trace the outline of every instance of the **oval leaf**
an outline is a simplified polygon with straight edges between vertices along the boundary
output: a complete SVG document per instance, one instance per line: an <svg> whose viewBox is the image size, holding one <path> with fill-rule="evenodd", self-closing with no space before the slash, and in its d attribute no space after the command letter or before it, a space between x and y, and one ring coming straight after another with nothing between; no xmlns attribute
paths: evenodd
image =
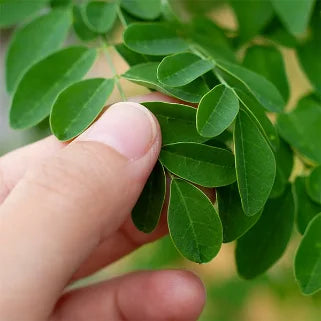
<svg viewBox="0 0 321 321"><path fill-rule="evenodd" d="M198 132L204 137L214 137L220 135L223 131L229 127L237 115L239 108L239 104L238 99L234 93L234 91L222 84L215 87L202 98L198 107L197 112L196 123Z"/></svg>
<svg viewBox="0 0 321 321"><path fill-rule="evenodd" d="M285 103L283 98L276 87L268 80L263 77L263 76L236 64L229 63L221 61L217 61L217 65L220 70L219 72L221 75L229 85L250 93L254 96L263 107L269 111L276 112L280 112L285 108Z"/></svg>
<svg viewBox="0 0 321 321"><path fill-rule="evenodd" d="M13 128L18 129L31 127L37 124L48 116L51 108L60 91L72 83L81 79L88 72L96 57L96 50L83 47L70 47L53 54L31 67L20 82L14 96L10 112L10 123Z"/></svg>
<svg viewBox="0 0 321 321"><path fill-rule="evenodd" d="M164 146L161 151L160 156L160 160L165 167L171 172L180 177L205 187L213 187L229 185L235 181L235 173L234 156L230 151L223 149L195 143L177 143Z"/></svg>
<svg viewBox="0 0 321 321"><path fill-rule="evenodd" d="M85 130L96 118L102 110L106 101L111 94L114 86L114 79L106 79L98 78L96 79L90 79L81 81L73 84L60 93L51 110L50 121L51 129L54 135L61 141L66 141L75 137Z"/></svg>
<svg viewBox="0 0 321 321"><path fill-rule="evenodd" d="M92 31L99 33L105 33L109 31L113 26L117 17L117 3L115 2L89 1L84 8L83 14L85 22Z"/></svg>
<svg viewBox="0 0 321 321"><path fill-rule="evenodd" d="M162 84L158 81L157 76L157 71L158 63L154 62L147 63L136 65L130 68L122 77L143 86L160 91L167 95L180 99L184 101L194 103L198 103L204 95L209 90L206 84L203 79L199 78L195 80L191 83L182 87L170 87Z"/></svg>
<svg viewBox="0 0 321 321"><path fill-rule="evenodd" d="M312 201L308 195L306 189L306 177L302 177L298 176L294 183L294 194L296 206L296 220L298 231L303 235L307 226L310 222L317 214L321 212L321 205L318 204Z"/></svg>
<svg viewBox="0 0 321 321"><path fill-rule="evenodd" d="M141 19L148 20L153 20L157 18L161 13L161 0L147 0L149 1L143 0L121 0L121 7L134 16Z"/></svg>
<svg viewBox="0 0 321 321"><path fill-rule="evenodd" d="M168 213L168 222L169 232L172 239L179 252L185 257L193 262L202 263L208 262L215 257L221 248L222 240L222 226L219 217L214 208L211 202L203 192L194 186L180 179L173 179L171 184L170 193L170 197Z"/></svg>
<svg viewBox="0 0 321 321"><path fill-rule="evenodd" d="M307 191L308 195L310 196L312 200L320 204L321 204L321 166L314 168L307 179L306 183Z"/></svg>
<svg viewBox="0 0 321 321"><path fill-rule="evenodd" d="M71 16L70 11L64 10L55 10L48 14L37 18L23 28L18 30L13 37L8 49L6 61L6 82L8 92L13 92L23 75L30 66L48 55L60 47L67 35L68 30L71 24ZM33 45L25 45L29 43Z"/></svg>
<svg viewBox="0 0 321 321"><path fill-rule="evenodd" d="M289 241L292 231L294 219L294 201L289 184L284 194L279 198L269 200L266 204L262 214L258 222L242 237L238 240L235 254L238 273L245 279L250 279L254 278L268 270L283 254Z"/></svg>
<svg viewBox="0 0 321 321"><path fill-rule="evenodd" d="M237 179L243 207L245 214L251 216L259 212L264 206L269 196L274 183L276 168L275 157L269 145L252 119L241 109L236 121L234 134L235 152Z"/></svg>
<svg viewBox="0 0 321 321"><path fill-rule="evenodd" d="M160 162L157 162L144 188L142 193L135 206L132 212L132 218L133 222L138 229L139 230L145 233L150 233L157 227L163 206L165 198L166 186L166 181L165 172L163 167Z"/></svg>
<svg viewBox="0 0 321 321"><path fill-rule="evenodd" d="M208 59L206 60L194 54L186 52L188 53L180 53L166 57L162 61L158 66L157 75L159 81L164 84L168 86L175 87L183 86L190 83L207 72L214 68L214 64L212 60Z"/></svg>
<svg viewBox="0 0 321 321"><path fill-rule="evenodd" d="M171 28L169 25L162 23L133 23L125 30L124 35L124 41L127 46L134 51L144 54L153 55L166 55L180 52L188 50L188 43L183 39L178 36L175 28Z"/></svg>
<svg viewBox="0 0 321 321"><path fill-rule="evenodd" d="M226 243L231 242L239 238L247 232L252 226L256 224L262 212L250 217L245 215L244 211L243 211L240 197L237 185L235 182L234 184L224 187L217 188L217 194L218 210L220 218L222 222L223 228L223 242Z"/></svg>
<svg viewBox="0 0 321 321"><path fill-rule="evenodd" d="M147 102L142 104L150 110L157 118L161 128L162 136L162 144L165 145L173 143L184 142L203 142L206 140L201 136L199 135L195 127L196 109L192 107L180 104L160 102Z"/></svg>
<svg viewBox="0 0 321 321"><path fill-rule="evenodd" d="M321 289L321 232L321 213L319 213L311 222L307 228L299 246L296 254L294 266L295 270L295 276L298 283L300 287L302 292L307 295L313 294Z"/></svg>
<svg viewBox="0 0 321 321"><path fill-rule="evenodd" d="M96 33L89 29L87 25L84 21L82 13L82 10L80 6L74 5L73 8L73 27L75 32L80 39L84 41L89 41L94 39L98 37L99 34Z"/></svg>

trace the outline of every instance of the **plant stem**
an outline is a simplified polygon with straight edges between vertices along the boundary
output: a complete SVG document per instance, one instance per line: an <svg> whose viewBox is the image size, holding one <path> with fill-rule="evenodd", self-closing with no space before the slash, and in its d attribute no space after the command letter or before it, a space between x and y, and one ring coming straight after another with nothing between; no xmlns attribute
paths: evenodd
<svg viewBox="0 0 321 321"><path fill-rule="evenodd" d="M120 94L123 101L127 101L127 98L123 89L120 83L120 78L118 74L112 59L110 54L109 51L109 46L104 41L103 47L103 51L104 51L107 62L110 67L114 77L116 84L118 90Z"/></svg>
<svg viewBox="0 0 321 321"><path fill-rule="evenodd" d="M123 27L123 28L127 28L127 26L128 26L126 21L121 10L120 5L118 5L117 10L117 14L120 21Z"/></svg>

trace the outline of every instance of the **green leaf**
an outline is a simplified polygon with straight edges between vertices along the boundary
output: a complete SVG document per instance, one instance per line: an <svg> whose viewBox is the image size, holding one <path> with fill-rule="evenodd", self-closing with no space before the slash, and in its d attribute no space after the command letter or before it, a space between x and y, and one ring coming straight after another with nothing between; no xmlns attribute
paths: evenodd
<svg viewBox="0 0 321 321"><path fill-rule="evenodd" d="M117 3L115 2L89 1L84 8L83 14L84 20L88 27L94 32L101 33L105 33L109 31L113 26L116 20L117 16Z"/></svg>
<svg viewBox="0 0 321 321"><path fill-rule="evenodd" d="M217 188L217 194L218 210L220 218L222 222L223 228L223 242L226 243L231 242L239 238L247 232L252 226L256 224L261 215L262 211L255 215L250 217L245 215L244 210L243 212L240 196L238 190L237 184L235 182L234 184L224 187Z"/></svg>
<svg viewBox="0 0 321 321"><path fill-rule="evenodd" d="M208 262L215 257L221 248L222 240L222 226L219 217L214 208L211 202L203 192L194 186L180 179L173 179L171 183L169 207L168 212L168 222L169 232L172 239L179 252L185 257L193 262L202 263Z"/></svg>
<svg viewBox="0 0 321 321"><path fill-rule="evenodd" d="M114 85L114 79L109 79L98 78L94 79L89 79L77 82L68 87L60 93L52 108L50 118L50 123L52 132L60 141L67 141L77 136L85 130L96 118L102 110L106 101L113 91Z"/></svg>
<svg viewBox="0 0 321 321"><path fill-rule="evenodd" d="M156 228L159 221L165 198L166 186L166 181L165 172L163 167L160 162L157 162L144 188L142 193L135 206L132 212L132 219L136 227L141 231L145 233L150 233Z"/></svg>
<svg viewBox="0 0 321 321"><path fill-rule="evenodd" d="M206 141L203 137L199 135L195 127L196 109L192 107L185 105L172 103L158 102L147 102L142 104L150 110L156 117L160 125L162 134L162 141L163 145L174 143L183 142L198 142L200 143Z"/></svg>
<svg viewBox="0 0 321 321"><path fill-rule="evenodd" d="M132 50L139 53L143 54L154 55L167 55L175 53L182 52L187 50L189 46L187 42L177 34L176 28L171 28L171 26L167 24L163 23L133 23L125 30L124 35L124 41L127 46Z"/></svg>
<svg viewBox="0 0 321 321"><path fill-rule="evenodd" d="M161 13L161 0L147 0L149 1L143 0L121 0L121 7L134 16L141 19L148 20L153 20L157 18Z"/></svg>
<svg viewBox="0 0 321 321"><path fill-rule="evenodd" d="M241 109L239 113L236 121L234 133L235 151L236 171L238 184L242 202L242 206L245 214L251 216L257 214L264 206L270 194L274 183L276 168L275 158L272 150L257 126L253 120Z"/></svg>
<svg viewBox="0 0 321 321"><path fill-rule="evenodd" d="M72 4L72 0L51 0L50 3L51 7L53 8L64 7L71 6Z"/></svg>
<svg viewBox="0 0 321 321"><path fill-rule="evenodd" d="M67 35L67 33L71 24L71 16L70 11L64 10L55 10L48 14L37 18L27 25L17 31L11 41L8 50L6 60L6 79L7 89L9 92L13 92L23 75L30 66L50 54L61 46Z"/></svg>
<svg viewBox="0 0 321 321"><path fill-rule="evenodd" d="M204 59L192 53L186 52L165 57L159 65L158 67L157 74L158 80L162 83L168 86L174 87L178 87L186 85L190 83L207 72L214 68L214 62L209 59Z"/></svg>
<svg viewBox="0 0 321 321"><path fill-rule="evenodd" d="M311 199L317 203L321 204L321 166L317 166L319 167L314 168L311 172L307 179L306 184L307 192Z"/></svg>
<svg viewBox="0 0 321 321"><path fill-rule="evenodd" d="M229 127L237 115L239 110L239 104L238 99L234 93L234 91L222 84L215 87L202 98L198 107L197 112L196 123L198 132L203 136L208 138L213 137L220 135L223 131Z"/></svg>
<svg viewBox="0 0 321 321"><path fill-rule="evenodd" d="M229 85L250 93L254 96L263 107L269 111L276 112L281 112L284 108L285 104L284 100L278 90L270 81L266 79L262 76L254 72L236 64L233 64L221 61L219 63L217 60L217 65L219 69L219 72L223 78Z"/></svg>
<svg viewBox="0 0 321 321"><path fill-rule="evenodd" d="M289 184L284 194L280 197L275 199L271 199L267 202L260 218L256 224L242 237L238 240L235 253L237 268L239 275L246 279L252 279L265 272L282 256L290 239L293 227L294 217L294 201Z"/></svg>
<svg viewBox="0 0 321 321"><path fill-rule="evenodd" d="M14 24L21 23L25 19L38 11L46 6L48 2L48 0L27 1L23 0L0 0L0 28L13 26Z"/></svg>
<svg viewBox="0 0 321 321"><path fill-rule="evenodd" d="M300 100L296 108L288 114L280 114L277 120L277 125L280 135L295 149L300 153L309 159L318 163L321 164L321 139L320 141L321 133L321 103L309 96Z"/></svg>
<svg viewBox="0 0 321 321"><path fill-rule="evenodd" d="M280 51L276 47L270 46L260 46L256 45L248 48L246 54L244 58L243 65L249 69L263 76L268 80L272 82L282 95L284 100L287 101L289 97L289 86L288 82L284 63L282 55Z"/></svg>
<svg viewBox="0 0 321 321"><path fill-rule="evenodd" d="M294 1L290 1L270 0L276 12L288 30L293 34L300 34L304 32L307 28L312 11L315 1L315 0Z"/></svg>
<svg viewBox="0 0 321 321"><path fill-rule="evenodd" d="M83 18L82 11L83 10L80 6L74 5L73 8L73 27L75 31L75 32L80 39L84 41L89 41L94 39L98 37L99 34L96 33L89 29Z"/></svg>
<svg viewBox="0 0 321 321"><path fill-rule="evenodd" d="M254 36L258 34L273 17L273 10L271 4L269 0L229 0L230 3L235 13L238 22L239 30L240 41L244 42L250 39Z"/></svg>
<svg viewBox="0 0 321 321"><path fill-rule="evenodd" d="M275 153L279 148L280 140L276 129L272 123L266 115L263 107L251 96L247 94L240 90L236 89L235 91L238 97L241 102L241 109L247 113L250 118L254 121L267 141L270 145Z"/></svg>
<svg viewBox="0 0 321 321"><path fill-rule="evenodd" d="M205 187L213 187L229 185L235 181L235 167L233 154L227 150L197 143L177 143L164 146L161 151L160 156L160 160L167 169L174 174L182 178Z"/></svg>
<svg viewBox="0 0 321 321"><path fill-rule="evenodd" d="M321 226L321 213L320 213L311 221L306 230L296 253L294 267L295 277L304 295L311 295L320 290L321 288L321 232L320 234Z"/></svg>
<svg viewBox="0 0 321 321"><path fill-rule="evenodd" d="M61 91L72 83L81 79L88 72L96 57L96 50L83 47L69 47L53 54L31 67L24 76L19 84L14 96L10 112L10 123L13 129L21 129L31 127L37 124L49 115L52 106L58 95Z"/></svg>
<svg viewBox="0 0 321 321"><path fill-rule="evenodd" d="M199 78L195 80L191 83L182 87L170 87L162 84L158 81L157 77L157 73L158 63L154 62L147 63L136 65L130 68L122 77L126 79L134 82L140 85L153 89L155 89L165 94L182 100L186 102L197 103L199 102L205 93L209 90L206 84L203 79Z"/></svg>
<svg viewBox="0 0 321 321"><path fill-rule="evenodd" d="M139 64L149 62L160 62L163 58L163 56L153 56L140 54L135 52L131 50L126 46L122 43L115 45L115 47L117 51L127 63L129 66L133 66Z"/></svg>
<svg viewBox="0 0 321 321"><path fill-rule="evenodd" d="M306 228L309 223L317 214L321 212L321 205L318 204L312 201L308 195L306 189L306 177L302 177L298 176L294 183L294 192L296 207L296 220L298 231L302 234L305 232Z"/></svg>

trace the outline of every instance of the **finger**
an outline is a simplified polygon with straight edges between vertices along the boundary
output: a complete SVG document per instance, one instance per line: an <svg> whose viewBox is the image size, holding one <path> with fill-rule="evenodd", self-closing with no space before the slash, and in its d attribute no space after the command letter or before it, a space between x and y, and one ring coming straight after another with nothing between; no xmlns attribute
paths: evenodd
<svg viewBox="0 0 321 321"><path fill-rule="evenodd" d="M28 168L38 166L39 163L48 158L53 156L57 152L66 146L66 143L60 142L53 136L51 136L37 142L18 149L0 158L0 205L13 188L22 177ZM140 103L145 101L154 101L177 102L177 100L156 92L154 92L146 95L130 98L129 101Z"/></svg>
<svg viewBox="0 0 321 321"><path fill-rule="evenodd" d="M1 318L8 320L18 320L20 316L30 315L30 320L44 320L65 285L80 265L99 244L103 240L117 230L131 211L157 159L161 143L159 127L157 121L146 108L136 103L120 103L112 106L100 119L75 141L66 147L49 160L27 172L3 203L0 209L0 278L1 288L4 297L0 303Z"/></svg>
<svg viewBox="0 0 321 321"><path fill-rule="evenodd" d="M182 271L166 270L168 271L142 272L130 274L95 286L74 291L64 295L58 304L51 321L76 321L87 320L104 321L108 320L119 321L125 320L132 321L163 321L167 320L184 321L192 321L197 320L201 312L205 302L205 293L204 288L200 280L193 273Z"/></svg>

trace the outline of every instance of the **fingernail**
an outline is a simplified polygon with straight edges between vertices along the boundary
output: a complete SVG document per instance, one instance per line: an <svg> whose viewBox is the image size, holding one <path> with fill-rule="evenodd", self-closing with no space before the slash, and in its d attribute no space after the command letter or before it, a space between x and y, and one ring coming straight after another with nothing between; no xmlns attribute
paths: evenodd
<svg viewBox="0 0 321 321"><path fill-rule="evenodd" d="M88 129L83 134L79 136L77 140L88 141L95 141L103 143L109 146L124 156L129 159L137 159L142 157L151 147L155 140L157 133L157 126L154 118L147 108L137 103L129 102L120 102L122 103L117 103L108 108L106 112Z"/></svg>

